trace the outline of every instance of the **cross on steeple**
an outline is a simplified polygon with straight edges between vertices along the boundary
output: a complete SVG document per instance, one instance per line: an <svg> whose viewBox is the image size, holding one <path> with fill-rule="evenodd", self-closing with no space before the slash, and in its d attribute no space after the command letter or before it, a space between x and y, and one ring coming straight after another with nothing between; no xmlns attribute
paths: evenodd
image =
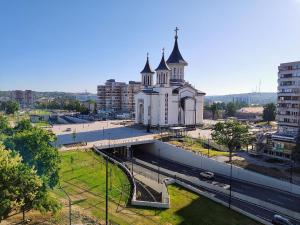
<svg viewBox="0 0 300 225"><path fill-rule="evenodd" d="M174 31L175 31L175 38L178 38L178 30L179 30L177 26Z"/></svg>
<svg viewBox="0 0 300 225"><path fill-rule="evenodd" d="M162 54L164 57L164 54L165 48L162 48Z"/></svg>
<svg viewBox="0 0 300 225"><path fill-rule="evenodd" d="M147 60L149 56L149 55L148 51L147 54Z"/></svg>

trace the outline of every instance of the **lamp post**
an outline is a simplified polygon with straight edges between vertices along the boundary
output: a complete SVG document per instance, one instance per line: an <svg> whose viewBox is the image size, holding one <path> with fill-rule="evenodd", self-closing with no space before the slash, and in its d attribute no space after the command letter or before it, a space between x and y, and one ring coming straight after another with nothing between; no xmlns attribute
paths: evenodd
<svg viewBox="0 0 300 225"><path fill-rule="evenodd" d="M106 157L105 156L106 160L106 194L105 203L106 201L105 205L106 209L105 216L106 225L108 225L108 158Z"/></svg>
<svg viewBox="0 0 300 225"><path fill-rule="evenodd" d="M71 215L72 217L71 210L71 198L70 197L64 189L62 188L60 183L59 182L59 187L66 195L68 199L69 211L69 225L71 225L72 218Z"/></svg>
<svg viewBox="0 0 300 225"><path fill-rule="evenodd" d="M290 167L290 183L293 184L293 169L294 165L293 156L293 149L291 152Z"/></svg>
<svg viewBox="0 0 300 225"><path fill-rule="evenodd" d="M133 168L133 149L131 146L130 150L131 148L131 165L132 169L131 167L132 174L132 177L134 177Z"/></svg>
<svg viewBox="0 0 300 225"><path fill-rule="evenodd" d="M160 172L159 161L157 162L158 170L158 184L160 181L160 177L159 176ZM158 161L160 158L160 148L158 148L158 152L159 154Z"/></svg>
<svg viewBox="0 0 300 225"><path fill-rule="evenodd" d="M210 156L210 139L208 137L208 159Z"/></svg>
<svg viewBox="0 0 300 225"><path fill-rule="evenodd" d="M231 208L232 194L232 150L233 149L229 148L229 151L230 155L229 153L230 163L230 186L229 201L229 208Z"/></svg>

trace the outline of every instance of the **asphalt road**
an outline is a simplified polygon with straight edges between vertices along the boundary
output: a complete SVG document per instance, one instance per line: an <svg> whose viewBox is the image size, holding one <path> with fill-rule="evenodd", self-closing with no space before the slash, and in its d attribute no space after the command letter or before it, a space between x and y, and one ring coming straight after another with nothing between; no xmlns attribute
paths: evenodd
<svg viewBox="0 0 300 225"><path fill-rule="evenodd" d="M184 181L185 182L195 186L192 180L199 179L199 174L202 170L182 164L177 163L160 158L159 160L156 156L148 154L138 152L134 152L134 157L146 163L140 163L139 166L136 162L134 165L134 171L142 174L154 180L158 180L158 171L160 174L160 180L168 176L174 177L175 174L180 174ZM274 189L238 180L232 180L232 190L236 192L274 204L300 213L300 196L281 191L277 189ZM245 202L237 199L233 199L232 204L248 212L270 221L275 212L250 203ZM202 189L213 194L218 198L228 203L229 199L227 195L209 189L201 188ZM219 182L229 184L229 178L218 174L215 174L215 180ZM292 220L293 224L300 224L300 221Z"/></svg>

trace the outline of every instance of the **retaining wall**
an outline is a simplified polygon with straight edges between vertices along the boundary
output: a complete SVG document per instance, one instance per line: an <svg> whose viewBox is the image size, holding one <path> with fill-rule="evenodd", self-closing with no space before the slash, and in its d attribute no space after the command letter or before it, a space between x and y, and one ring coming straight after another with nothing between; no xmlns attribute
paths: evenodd
<svg viewBox="0 0 300 225"><path fill-rule="evenodd" d="M230 174L230 165L225 163L220 162L194 153L160 141L157 141L153 144L149 145L145 145L143 150L149 153L172 161L206 170L210 171L227 176L231 175ZM233 166L232 174L233 178L242 180L266 186L295 194L300 195L300 186L274 178L244 169L239 167Z"/></svg>
<svg viewBox="0 0 300 225"><path fill-rule="evenodd" d="M64 116L75 123L88 123L89 121L79 118L70 116Z"/></svg>

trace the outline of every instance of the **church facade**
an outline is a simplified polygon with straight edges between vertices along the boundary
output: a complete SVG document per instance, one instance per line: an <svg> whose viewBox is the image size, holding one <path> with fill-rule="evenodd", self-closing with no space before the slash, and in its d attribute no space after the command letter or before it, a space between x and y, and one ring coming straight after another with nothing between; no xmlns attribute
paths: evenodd
<svg viewBox="0 0 300 225"><path fill-rule="evenodd" d="M176 33L174 47L170 55L166 61L163 48L163 51L161 60L157 68L153 71L150 66L148 54L145 66L141 73L142 89L135 94L135 123L151 126L158 126L162 127L177 126L189 126L198 125L203 122L203 110L205 93L195 89L192 85L185 81L185 68L188 64L183 58L179 50L178 43L178 28L174 29ZM154 84L154 74L156 79Z"/></svg>

